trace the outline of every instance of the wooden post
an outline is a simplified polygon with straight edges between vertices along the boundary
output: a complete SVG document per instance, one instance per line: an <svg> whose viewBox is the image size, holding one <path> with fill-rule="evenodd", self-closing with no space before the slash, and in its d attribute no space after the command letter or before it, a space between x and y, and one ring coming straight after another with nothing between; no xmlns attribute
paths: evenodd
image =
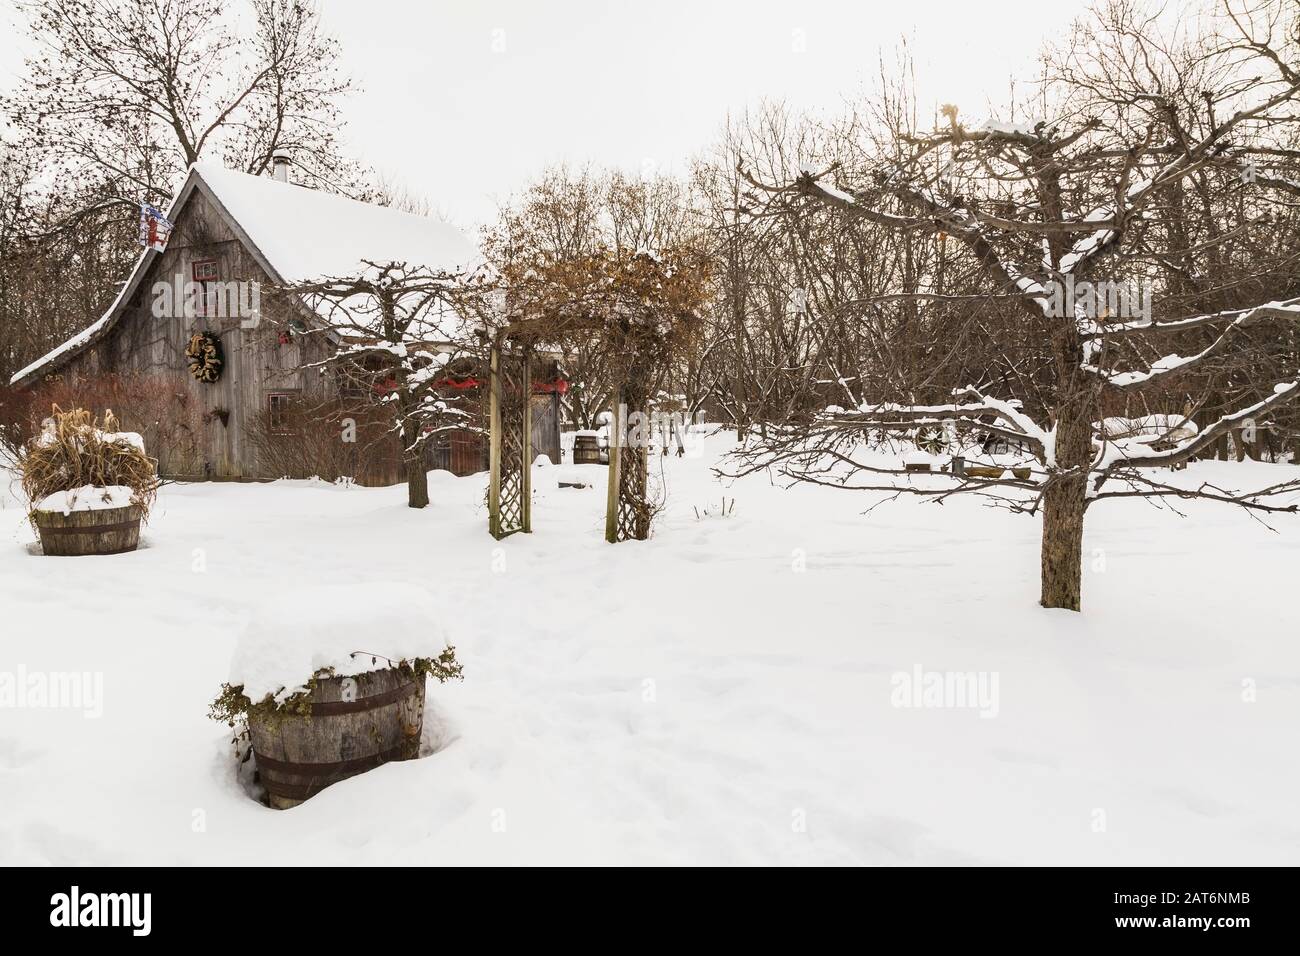
<svg viewBox="0 0 1300 956"><path fill-rule="evenodd" d="M490 355L489 410L489 423L490 433L489 456L490 476L488 505L489 511L489 530L492 537L501 538L500 514L501 456L502 452L500 378L501 343L499 339L493 342Z"/></svg>
<svg viewBox="0 0 1300 956"><path fill-rule="evenodd" d="M533 456L532 451L532 421L531 376L532 353L530 348L523 348L522 353L523 371L520 377L522 394L523 412L522 461L520 465L522 472L521 530L526 533L531 533L531 468Z"/></svg>
<svg viewBox="0 0 1300 956"><path fill-rule="evenodd" d="M606 526L605 536L608 543L617 543L619 539L620 479L620 453L623 440L624 425L621 414L622 387L620 383L613 391L613 404L608 449L608 484Z"/></svg>

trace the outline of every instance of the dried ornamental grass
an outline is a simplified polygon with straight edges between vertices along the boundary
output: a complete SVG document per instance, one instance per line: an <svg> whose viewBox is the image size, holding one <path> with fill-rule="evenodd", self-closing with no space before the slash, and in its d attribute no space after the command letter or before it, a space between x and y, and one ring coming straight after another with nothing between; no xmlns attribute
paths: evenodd
<svg viewBox="0 0 1300 956"><path fill-rule="evenodd" d="M147 457L138 435L118 431L119 424L111 410L106 410L102 423L83 408L65 412L55 405L40 434L25 444L15 465L23 488L33 508L50 495L89 486L100 487L125 486L132 490L131 503L140 507L146 519L156 494L157 480L155 461Z"/></svg>

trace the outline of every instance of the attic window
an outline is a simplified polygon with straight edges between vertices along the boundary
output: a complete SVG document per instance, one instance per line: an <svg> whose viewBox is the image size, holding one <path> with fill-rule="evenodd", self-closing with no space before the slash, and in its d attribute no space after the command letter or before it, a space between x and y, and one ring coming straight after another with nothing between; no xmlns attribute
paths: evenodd
<svg viewBox="0 0 1300 956"><path fill-rule="evenodd" d="M218 261L214 259L193 261L191 267L192 279L202 290L200 294L196 296L194 302L196 315L201 316L210 315L214 310L215 305L212 284L218 280L219 276Z"/></svg>
<svg viewBox="0 0 1300 956"><path fill-rule="evenodd" d="M196 282L204 282L217 281L219 277L218 261L214 259L200 260L192 262L192 279Z"/></svg>

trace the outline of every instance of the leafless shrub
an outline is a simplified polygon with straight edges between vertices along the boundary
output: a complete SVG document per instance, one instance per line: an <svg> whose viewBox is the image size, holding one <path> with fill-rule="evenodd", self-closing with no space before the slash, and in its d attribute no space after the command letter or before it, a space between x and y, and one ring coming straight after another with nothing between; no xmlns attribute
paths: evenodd
<svg viewBox="0 0 1300 956"><path fill-rule="evenodd" d="M299 478L319 477L331 481L350 477L364 484L377 484L395 480L401 460L398 443L379 414L369 407L357 407L342 401L320 403L291 402L273 416L268 412L259 413L247 425L245 434L253 449L263 472L280 477Z"/></svg>

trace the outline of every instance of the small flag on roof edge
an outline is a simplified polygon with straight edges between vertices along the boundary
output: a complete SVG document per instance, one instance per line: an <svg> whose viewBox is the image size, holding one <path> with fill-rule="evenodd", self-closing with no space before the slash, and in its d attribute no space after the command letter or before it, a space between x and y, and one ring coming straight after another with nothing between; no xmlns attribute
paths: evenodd
<svg viewBox="0 0 1300 956"><path fill-rule="evenodd" d="M150 204L141 202L139 240L140 244L150 250L164 251L174 224L159 210Z"/></svg>

